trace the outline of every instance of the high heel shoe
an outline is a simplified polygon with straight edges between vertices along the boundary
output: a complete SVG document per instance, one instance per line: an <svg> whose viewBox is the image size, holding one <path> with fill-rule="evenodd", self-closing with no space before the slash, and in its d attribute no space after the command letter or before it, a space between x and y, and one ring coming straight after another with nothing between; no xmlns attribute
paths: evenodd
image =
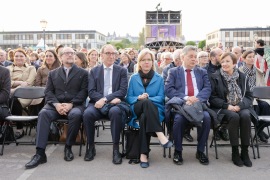
<svg viewBox="0 0 270 180"><path fill-rule="evenodd" d="M169 140L166 144L162 144L159 140L159 144L163 147L165 148L169 148L174 144L170 141Z"/></svg>

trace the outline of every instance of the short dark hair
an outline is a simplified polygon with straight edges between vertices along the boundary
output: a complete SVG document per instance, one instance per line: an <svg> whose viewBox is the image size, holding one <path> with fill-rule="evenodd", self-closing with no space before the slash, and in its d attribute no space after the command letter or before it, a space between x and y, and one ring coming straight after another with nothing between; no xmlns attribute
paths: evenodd
<svg viewBox="0 0 270 180"><path fill-rule="evenodd" d="M211 58L212 57L216 57L216 53L215 50L212 50L210 53L210 60Z"/></svg>
<svg viewBox="0 0 270 180"><path fill-rule="evenodd" d="M254 54L256 53L252 50L247 50L249 51L245 51L242 56L242 58L246 59L246 58L249 54L254 53Z"/></svg>
<svg viewBox="0 0 270 180"><path fill-rule="evenodd" d="M230 56L233 62L233 64L236 64L238 60L236 55L235 54L230 52L225 52L227 53L223 53L221 56L220 61L221 63L222 61L225 57Z"/></svg>
<svg viewBox="0 0 270 180"><path fill-rule="evenodd" d="M264 46L265 44L264 40L260 39L259 38L256 42L258 42L256 43L261 45L259 46Z"/></svg>
<svg viewBox="0 0 270 180"><path fill-rule="evenodd" d="M60 48L64 48L65 46L61 44L56 48L56 51L57 55Z"/></svg>

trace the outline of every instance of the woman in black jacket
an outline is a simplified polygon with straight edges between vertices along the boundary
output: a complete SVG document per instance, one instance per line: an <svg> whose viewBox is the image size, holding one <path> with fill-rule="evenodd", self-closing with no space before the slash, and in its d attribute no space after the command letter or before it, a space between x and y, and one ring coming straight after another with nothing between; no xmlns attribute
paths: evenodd
<svg viewBox="0 0 270 180"><path fill-rule="evenodd" d="M253 166L248 154L248 149L250 141L251 125L251 118L258 118L253 108L253 96L248 84L248 79L245 74L239 71L235 66L237 62L237 58L233 53L228 52L221 55L221 64L222 68L218 70L212 75L210 80L212 89L211 95L209 99L210 107L218 113L225 115L223 119L228 125L228 129L230 138L230 142L232 146L232 160L234 164L240 167L244 165L249 167ZM241 157L240 157L238 148L239 144L239 131L240 129L241 147Z"/></svg>
<svg viewBox="0 0 270 180"><path fill-rule="evenodd" d="M121 56L121 60L119 65L122 67L126 68L128 73L134 73L134 67L135 63L132 61L130 56L128 56L130 55L126 53L122 53Z"/></svg>

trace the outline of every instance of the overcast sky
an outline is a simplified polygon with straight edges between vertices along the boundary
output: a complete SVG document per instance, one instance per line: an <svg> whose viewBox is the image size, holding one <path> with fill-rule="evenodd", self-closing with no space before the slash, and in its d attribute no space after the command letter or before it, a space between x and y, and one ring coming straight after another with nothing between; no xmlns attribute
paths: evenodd
<svg viewBox="0 0 270 180"><path fill-rule="evenodd" d="M263 28L270 24L270 0L245 1L243 0L173 0L92 0L77 0L73 1L53 0L14 0L10 1L4 0L6 2L1 2L0 19L0 29L6 31L27 31L42 30L40 26L40 20L44 19L48 21L48 25L46 30L96 30L106 35L110 32L111 35L115 30L117 35L125 36L127 32L133 36L137 36L145 24L145 11L154 11L157 4L161 2L162 11L171 10L182 10L183 33L187 41L192 40L201 40L205 39L206 34L221 28L250 27L258 26Z"/></svg>

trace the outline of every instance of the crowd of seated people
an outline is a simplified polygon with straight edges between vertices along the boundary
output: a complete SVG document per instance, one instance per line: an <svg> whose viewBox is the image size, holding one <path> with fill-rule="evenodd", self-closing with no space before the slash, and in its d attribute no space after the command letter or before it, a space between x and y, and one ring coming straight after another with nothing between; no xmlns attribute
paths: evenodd
<svg viewBox="0 0 270 180"><path fill-rule="evenodd" d="M122 164L122 157L119 148L121 131L126 125L139 129L139 143L140 165L143 169L149 167L150 137L157 137L161 147L170 148L174 144L169 141L163 131L161 124L167 115L165 109L165 98L169 100L176 99L193 108L200 102L217 114L225 115L220 121L221 126L218 132L217 140L221 139L230 142L232 149L232 162L238 166L253 166L248 154L252 122L258 130L258 137L260 142L267 143L269 136L264 133L264 129L270 124L263 124L257 120L258 115L270 115L270 100L254 99L252 92L255 86L267 86L267 80L263 71L256 66L256 56L262 55L261 50L247 50L242 54L241 47L234 47L231 52L224 52L219 48L212 49L210 53L203 51L199 52L195 46L187 46L182 49L174 49L172 54L167 48L158 51L141 48L138 55L138 50L118 50L108 43L99 50L93 49L86 53L80 51L76 52L71 48L60 45L54 50L47 50L43 52L25 51L19 48L13 52L13 60L9 57L5 51L0 50L0 104L11 102L11 96L18 87L45 87L45 98L37 101L29 99L14 99L11 115L20 115L25 114L26 108L34 105L41 104L38 116L36 139L36 153L30 161L26 164L26 168L32 168L47 162L46 149L51 122L60 119L67 119L69 123L64 152L64 160L71 161L75 158L71 149L74 144L82 122L86 133L88 146L84 157L84 161L92 161L98 153L95 146L95 122L103 118L109 119L113 144L112 151L112 163L117 164ZM174 143L175 148L173 162L177 165L183 164L183 138L192 141L191 130L194 126L187 117L179 112L169 113L171 117ZM202 165L209 165L209 160L205 153L205 145L210 132L212 117L210 112L204 109L201 125L197 127L197 150L195 156ZM14 138L19 139L24 136L23 123L17 121L17 128ZM130 121L126 122L127 109L131 110ZM37 63L38 59L37 54L45 53L41 61ZM128 79L129 73L134 74ZM31 59L29 64L27 58ZM42 63L40 67L35 66Z"/></svg>

